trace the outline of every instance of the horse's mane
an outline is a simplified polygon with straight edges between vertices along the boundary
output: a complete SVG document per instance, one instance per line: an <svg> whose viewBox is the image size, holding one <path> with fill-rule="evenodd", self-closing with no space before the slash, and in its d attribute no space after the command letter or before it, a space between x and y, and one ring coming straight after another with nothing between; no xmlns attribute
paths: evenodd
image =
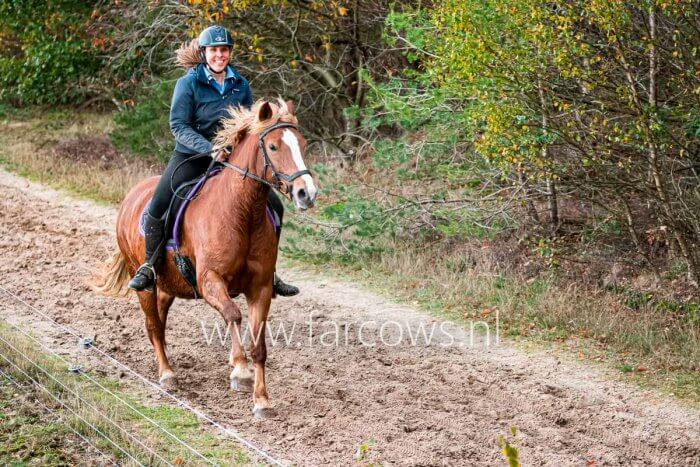
<svg viewBox="0 0 700 467"><path fill-rule="evenodd" d="M196 66L203 61L199 48L198 39L193 39L188 43L184 43L176 50L175 62L181 67L187 70Z"/></svg>
<svg viewBox="0 0 700 467"><path fill-rule="evenodd" d="M222 119L221 128L218 132L214 140L214 147L218 149L228 146L234 147L242 140L246 133L251 134L259 134L265 129L277 123L289 123L297 125L297 118L288 107L286 102L279 97L276 103L268 102L273 114L271 117L262 121L258 118L260 109L267 101L259 100L249 109L242 106L234 107L228 107L229 117Z"/></svg>

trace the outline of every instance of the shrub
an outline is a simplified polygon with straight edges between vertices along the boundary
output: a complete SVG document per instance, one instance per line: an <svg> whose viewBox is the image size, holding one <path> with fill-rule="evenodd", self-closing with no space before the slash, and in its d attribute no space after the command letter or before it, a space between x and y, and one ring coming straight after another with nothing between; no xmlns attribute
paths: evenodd
<svg viewBox="0 0 700 467"><path fill-rule="evenodd" d="M89 85L103 64L99 49L93 46L93 39L89 33L93 3L68 0L49 2L34 0L16 0L9 2L0 2L0 43L2 47L0 54L0 98L15 104L74 104L83 101L87 97Z"/></svg>
<svg viewBox="0 0 700 467"><path fill-rule="evenodd" d="M171 80L159 80L144 88L134 105L128 107L116 114L115 119L117 126L110 136L113 143L118 149L140 156L155 157L164 162L168 159L173 147L173 137L169 129L169 114L170 100L175 83Z"/></svg>

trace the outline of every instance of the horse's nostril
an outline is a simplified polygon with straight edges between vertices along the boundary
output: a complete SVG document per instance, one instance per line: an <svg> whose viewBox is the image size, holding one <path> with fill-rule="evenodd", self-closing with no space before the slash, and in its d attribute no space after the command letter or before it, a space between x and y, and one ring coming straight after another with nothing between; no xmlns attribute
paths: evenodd
<svg viewBox="0 0 700 467"><path fill-rule="evenodd" d="M298 193L297 191L297 196L301 199L305 199L307 198L307 194L305 189L301 188L303 189L299 189Z"/></svg>

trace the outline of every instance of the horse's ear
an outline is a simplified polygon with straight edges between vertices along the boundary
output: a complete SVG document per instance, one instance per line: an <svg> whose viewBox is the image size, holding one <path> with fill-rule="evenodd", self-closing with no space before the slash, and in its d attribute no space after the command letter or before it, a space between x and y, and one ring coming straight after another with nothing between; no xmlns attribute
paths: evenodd
<svg viewBox="0 0 700 467"><path fill-rule="evenodd" d="M293 101L289 100L285 102L287 103L286 104L289 114L294 115L295 115L295 109Z"/></svg>
<svg viewBox="0 0 700 467"><path fill-rule="evenodd" d="M273 113L272 109L269 103L270 102L264 102L261 106L258 112L258 120L260 121L264 121L272 117Z"/></svg>
<svg viewBox="0 0 700 467"><path fill-rule="evenodd" d="M231 147L235 147L243 140L247 133L247 128L243 128L239 130L238 131L235 136L235 141L231 142Z"/></svg>

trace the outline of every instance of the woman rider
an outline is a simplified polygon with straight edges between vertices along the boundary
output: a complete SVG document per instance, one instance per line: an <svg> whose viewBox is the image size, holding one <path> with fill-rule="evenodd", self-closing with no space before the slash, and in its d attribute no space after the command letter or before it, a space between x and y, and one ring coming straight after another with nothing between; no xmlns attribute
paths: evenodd
<svg viewBox="0 0 700 467"><path fill-rule="evenodd" d="M212 151L212 140L219 126L220 118L228 116L227 109L231 106L251 106L253 102L252 94L247 80L236 72L229 62L233 42L227 30L220 26L211 26L203 31L198 38L198 46L178 50L178 61L189 68L188 72L177 81L173 95L170 113L170 127L175 139L175 148L171 158L157 185L152 199L148 206L144 224L145 238L145 263L141 265L129 283L130 288L139 291L151 289L156 282L155 266L165 243L165 219L173 194L170 186L176 187L205 173L211 162L210 158L195 158L181 165L179 164L193 155ZM275 273L274 290L277 295L286 296L296 295L299 291L297 287L284 283ZM282 203L271 189L268 203L279 218L281 226L283 211ZM217 158L224 154L218 153Z"/></svg>

